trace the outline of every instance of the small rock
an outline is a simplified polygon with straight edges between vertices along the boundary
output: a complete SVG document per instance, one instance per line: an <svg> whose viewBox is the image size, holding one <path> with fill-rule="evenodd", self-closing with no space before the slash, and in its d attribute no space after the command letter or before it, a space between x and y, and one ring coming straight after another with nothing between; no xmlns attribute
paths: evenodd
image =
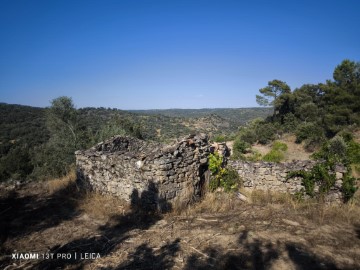
<svg viewBox="0 0 360 270"><path fill-rule="evenodd" d="M300 222L299 224L298 222L286 219L282 219L283 222L288 225L295 226L300 226Z"/></svg>
<svg viewBox="0 0 360 270"><path fill-rule="evenodd" d="M248 201L248 198L244 195L239 192L236 194L236 195L239 200L240 198L240 200L245 202Z"/></svg>

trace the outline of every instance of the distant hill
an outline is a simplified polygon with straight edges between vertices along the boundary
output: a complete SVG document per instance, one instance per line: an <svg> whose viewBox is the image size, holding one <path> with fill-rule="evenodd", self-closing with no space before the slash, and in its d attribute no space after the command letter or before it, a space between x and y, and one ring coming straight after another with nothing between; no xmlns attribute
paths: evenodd
<svg viewBox="0 0 360 270"><path fill-rule="evenodd" d="M169 109L137 110L130 110L129 112L140 114L149 115L162 115L170 117L185 118L192 118L211 117L212 115L216 115L236 125L244 125L249 121L256 118L265 118L272 114L272 108L267 108L256 107L252 108L211 108L197 109Z"/></svg>

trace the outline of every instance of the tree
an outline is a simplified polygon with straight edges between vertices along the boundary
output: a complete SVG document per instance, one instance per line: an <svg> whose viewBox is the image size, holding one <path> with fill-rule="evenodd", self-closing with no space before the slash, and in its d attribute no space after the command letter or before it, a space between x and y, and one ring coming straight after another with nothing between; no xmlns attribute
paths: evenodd
<svg viewBox="0 0 360 270"><path fill-rule="evenodd" d="M263 95L256 95L256 102L261 106L270 106L274 107L274 111L273 115L275 116L276 112L276 108L282 104L276 104L278 97L284 94L288 94L292 92L291 91L290 87L284 82L279 80L273 80L268 82L268 86L260 89L259 92Z"/></svg>
<svg viewBox="0 0 360 270"><path fill-rule="evenodd" d="M360 83L360 62L356 63L352 61L346 59L339 65L335 68L333 75L335 81L337 85L341 86L344 88L349 88L347 89L354 92L354 88L358 87Z"/></svg>
<svg viewBox="0 0 360 270"><path fill-rule="evenodd" d="M70 97L61 96L51 101L51 106L47 109L46 116L46 126L50 133L50 138L47 143L34 149L33 158L33 163L35 167L32 175L39 179L45 179L49 177L56 177L64 175L68 172L70 167L75 161L74 152L79 149L85 144L85 142L82 135L83 131L79 126L78 113Z"/></svg>
<svg viewBox="0 0 360 270"><path fill-rule="evenodd" d="M67 142L71 142L76 148L78 142L77 125L77 112L71 98L64 96L56 98L51 101L51 107L48 109L46 117L46 125L52 137L65 136Z"/></svg>

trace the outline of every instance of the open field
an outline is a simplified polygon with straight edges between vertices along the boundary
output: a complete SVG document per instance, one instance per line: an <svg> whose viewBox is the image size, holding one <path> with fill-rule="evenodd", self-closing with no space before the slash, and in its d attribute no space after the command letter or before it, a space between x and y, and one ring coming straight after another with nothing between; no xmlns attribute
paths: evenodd
<svg viewBox="0 0 360 270"><path fill-rule="evenodd" d="M360 215L359 194L351 204L339 206L327 206L311 202L296 202L286 195L255 192L248 194L249 202L243 202L235 196L221 193L207 195L203 201L185 209L175 209L171 212L163 214L144 212L119 200L94 194L87 194L79 191L73 176L66 178L58 179L43 183L34 183L16 187L2 188L0 202L0 234L1 246L0 269L11 269L355 269L360 268ZM73 255L72 259L34 260L15 260L8 256L15 251L20 252L35 252ZM88 253L99 254L100 258L94 259L78 259L81 253L84 257ZM75 252L78 257L74 259Z"/></svg>

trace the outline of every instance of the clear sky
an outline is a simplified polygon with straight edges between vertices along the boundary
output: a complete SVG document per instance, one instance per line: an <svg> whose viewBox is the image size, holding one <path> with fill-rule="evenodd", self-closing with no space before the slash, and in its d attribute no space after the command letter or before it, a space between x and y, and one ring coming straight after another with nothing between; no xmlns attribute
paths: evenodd
<svg viewBox="0 0 360 270"><path fill-rule="evenodd" d="M107 107L123 109L246 107L256 106L255 96L260 88L266 86L268 81L278 79L287 82L293 89L307 83L318 83L332 78L333 69L345 58L360 62L360 0L267 1L193 0L100 0L96 1L64 0L0 0L0 102L46 107L50 100L63 95L72 97L77 107Z"/></svg>

